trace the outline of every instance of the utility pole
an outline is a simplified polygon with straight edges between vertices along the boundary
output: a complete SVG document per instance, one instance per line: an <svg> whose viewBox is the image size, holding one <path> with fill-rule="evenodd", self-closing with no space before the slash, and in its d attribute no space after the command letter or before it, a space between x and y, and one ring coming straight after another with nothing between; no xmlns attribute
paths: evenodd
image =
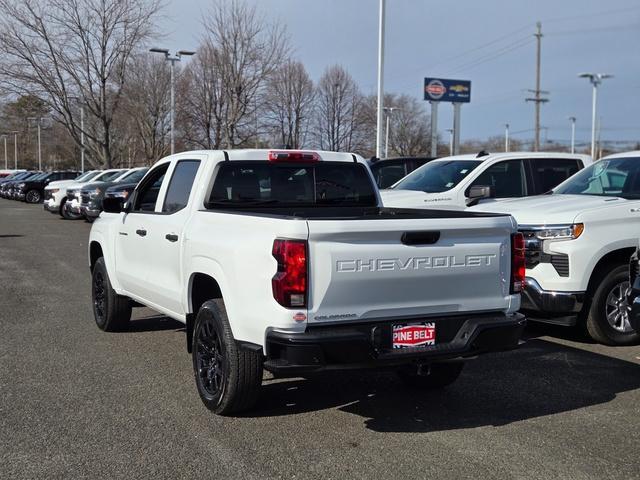
<svg viewBox="0 0 640 480"><path fill-rule="evenodd" d="M507 122L505 125L505 152L509 152L510 148L509 137L509 125Z"/></svg>
<svg viewBox="0 0 640 480"><path fill-rule="evenodd" d="M575 129L576 117L574 116L570 116L569 119L571 123L571 153L574 154L575 152Z"/></svg>
<svg viewBox="0 0 640 480"><path fill-rule="evenodd" d="M81 104L80 108L81 126L81 173L84 173L85 169L85 146L84 123L84 105Z"/></svg>
<svg viewBox="0 0 640 480"><path fill-rule="evenodd" d="M384 55L385 33L385 22L386 0L379 0L379 18L378 57L377 100L377 116L376 139L376 157L381 159L382 149L382 142L384 89Z"/></svg>
<svg viewBox="0 0 640 480"><path fill-rule="evenodd" d="M535 132L534 141L534 151L538 151L540 147L540 104L543 103L548 102L548 99L542 97L542 95L548 95L550 92L541 90L541 39L543 35L541 29L541 22L537 22L536 26L537 28L535 35L537 47L536 52L536 85L534 90L527 90L535 95L525 100L528 102L530 101L535 103L535 123L534 128Z"/></svg>
<svg viewBox="0 0 640 480"><path fill-rule="evenodd" d="M451 127L450 129L446 129L450 136L449 137L449 152L450 156L453 156L454 154L454 131Z"/></svg>
<svg viewBox="0 0 640 480"><path fill-rule="evenodd" d="M386 121L385 144L385 158L388 158L389 141L390 129L390 122L391 114L392 116L394 110L399 110L399 108L397 107L384 107L384 111L386 112Z"/></svg>
<svg viewBox="0 0 640 480"><path fill-rule="evenodd" d="M42 171L42 166L41 145L41 124L42 118L38 117L28 117L27 119L28 121L33 120L36 122L37 126L37 130L38 152L38 162L39 166L38 169Z"/></svg>

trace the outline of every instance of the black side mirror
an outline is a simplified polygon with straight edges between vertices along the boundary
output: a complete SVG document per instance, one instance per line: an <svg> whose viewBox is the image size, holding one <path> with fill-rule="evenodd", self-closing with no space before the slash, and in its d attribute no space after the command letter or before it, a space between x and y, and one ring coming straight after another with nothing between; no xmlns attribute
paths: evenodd
<svg viewBox="0 0 640 480"><path fill-rule="evenodd" d="M105 197L102 203L103 211L107 213L120 213L126 211L125 206L125 199L118 197Z"/></svg>
<svg viewBox="0 0 640 480"><path fill-rule="evenodd" d="M495 187L491 186L475 185L470 187L467 193L467 201L466 203L468 207L478 204L480 200L485 199L491 198L495 198Z"/></svg>

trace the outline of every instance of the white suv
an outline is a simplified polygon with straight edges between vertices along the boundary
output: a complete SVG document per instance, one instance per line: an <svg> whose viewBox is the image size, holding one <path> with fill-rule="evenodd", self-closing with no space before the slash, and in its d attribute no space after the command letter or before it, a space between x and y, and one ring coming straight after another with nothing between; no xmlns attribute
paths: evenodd
<svg viewBox="0 0 640 480"><path fill-rule="evenodd" d="M80 185L90 181L99 175L103 171L97 170L91 170L93 171L88 171L76 178L71 180L62 180L49 183L45 188L43 208L52 213L62 215L63 208L66 201L67 189L72 186Z"/></svg>
<svg viewBox="0 0 640 480"><path fill-rule="evenodd" d="M591 164L592 160L590 156L564 153L538 152L517 152L489 154L483 151L478 154L453 156L431 161L411 173L395 184L389 189L380 191L384 207L409 208L430 208L462 209L475 204L495 201L506 198L523 197L545 193L581 169Z"/></svg>
<svg viewBox="0 0 640 480"><path fill-rule="evenodd" d="M525 235L526 249L526 285L521 304L529 319L565 325L585 324L592 338L602 343L618 345L635 343L640 340L640 335L632 330L629 320L629 311L625 293L629 285L628 272L629 258L637 247L640 228L640 150L604 157L556 187L550 194L477 206L470 209L511 214L518 223L518 229Z"/></svg>

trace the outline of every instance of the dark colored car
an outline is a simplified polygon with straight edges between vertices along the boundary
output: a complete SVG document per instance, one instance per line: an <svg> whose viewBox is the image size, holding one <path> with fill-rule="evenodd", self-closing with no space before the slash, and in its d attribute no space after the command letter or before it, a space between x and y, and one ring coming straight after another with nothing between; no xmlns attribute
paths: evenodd
<svg viewBox="0 0 640 480"><path fill-rule="evenodd" d="M16 185L16 199L30 203L40 203L44 198L44 190L46 186L53 181L74 179L80 175L80 172L76 171L54 171L40 175L40 176L22 181Z"/></svg>
<svg viewBox="0 0 640 480"><path fill-rule="evenodd" d="M428 162L435 158L429 157L401 157L381 159L377 159L374 157L368 162L378 188L383 189L388 188L413 171Z"/></svg>
<svg viewBox="0 0 640 480"><path fill-rule="evenodd" d="M626 300L628 307L629 322L631 326L636 332L640 333L640 255L638 249L636 249L635 253L631 256L629 264L629 288L627 291Z"/></svg>
<svg viewBox="0 0 640 480"><path fill-rule="evenodd" d="M36 171L27 171L22 174L15 177L11 179L5 181L0 184L0 197L5 198L14 199L14 193L15 185L19 184L20 182L36 178L38 176L42 175L42 172Z"/></svg>
<svg viewBox="0 0 640 480"><path fill-rule="evenodd" d="M116 178L112 181L96 182L88 183L81 188L80 195L80 206L81 212L85 217L90 222L99 216L102 210L102 203L106 190L113 186L121 184L134 184L134 186L142 179L149 169L148 167L141 167L129 170L124 174Z"/></svg>

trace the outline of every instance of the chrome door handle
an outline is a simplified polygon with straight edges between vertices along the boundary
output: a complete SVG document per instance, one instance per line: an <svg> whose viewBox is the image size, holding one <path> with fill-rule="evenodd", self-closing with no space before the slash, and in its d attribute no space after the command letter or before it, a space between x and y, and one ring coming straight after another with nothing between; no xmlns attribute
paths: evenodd
<svg viewBox="0 0 640 480"><path fill-rule="evenodd" d="M168 241L172 242L176 242L178 239L179 238L178 235L174 234L169 234L165 235L165 237Z"/></svg>
<svg viewBox="0 0 640 480"><path fill-rule="evenodd" d="M147 232L145 229L137 229L136 232L136 234L142 237L146 236Z"/></svg>
<svg viewBox="0 0 640 480"><path fill-rule="evenodd" d="M640 207L636 207L638 208L632 208L631 207L630 212L635 213L636 213L640 212Z"/></svg>

